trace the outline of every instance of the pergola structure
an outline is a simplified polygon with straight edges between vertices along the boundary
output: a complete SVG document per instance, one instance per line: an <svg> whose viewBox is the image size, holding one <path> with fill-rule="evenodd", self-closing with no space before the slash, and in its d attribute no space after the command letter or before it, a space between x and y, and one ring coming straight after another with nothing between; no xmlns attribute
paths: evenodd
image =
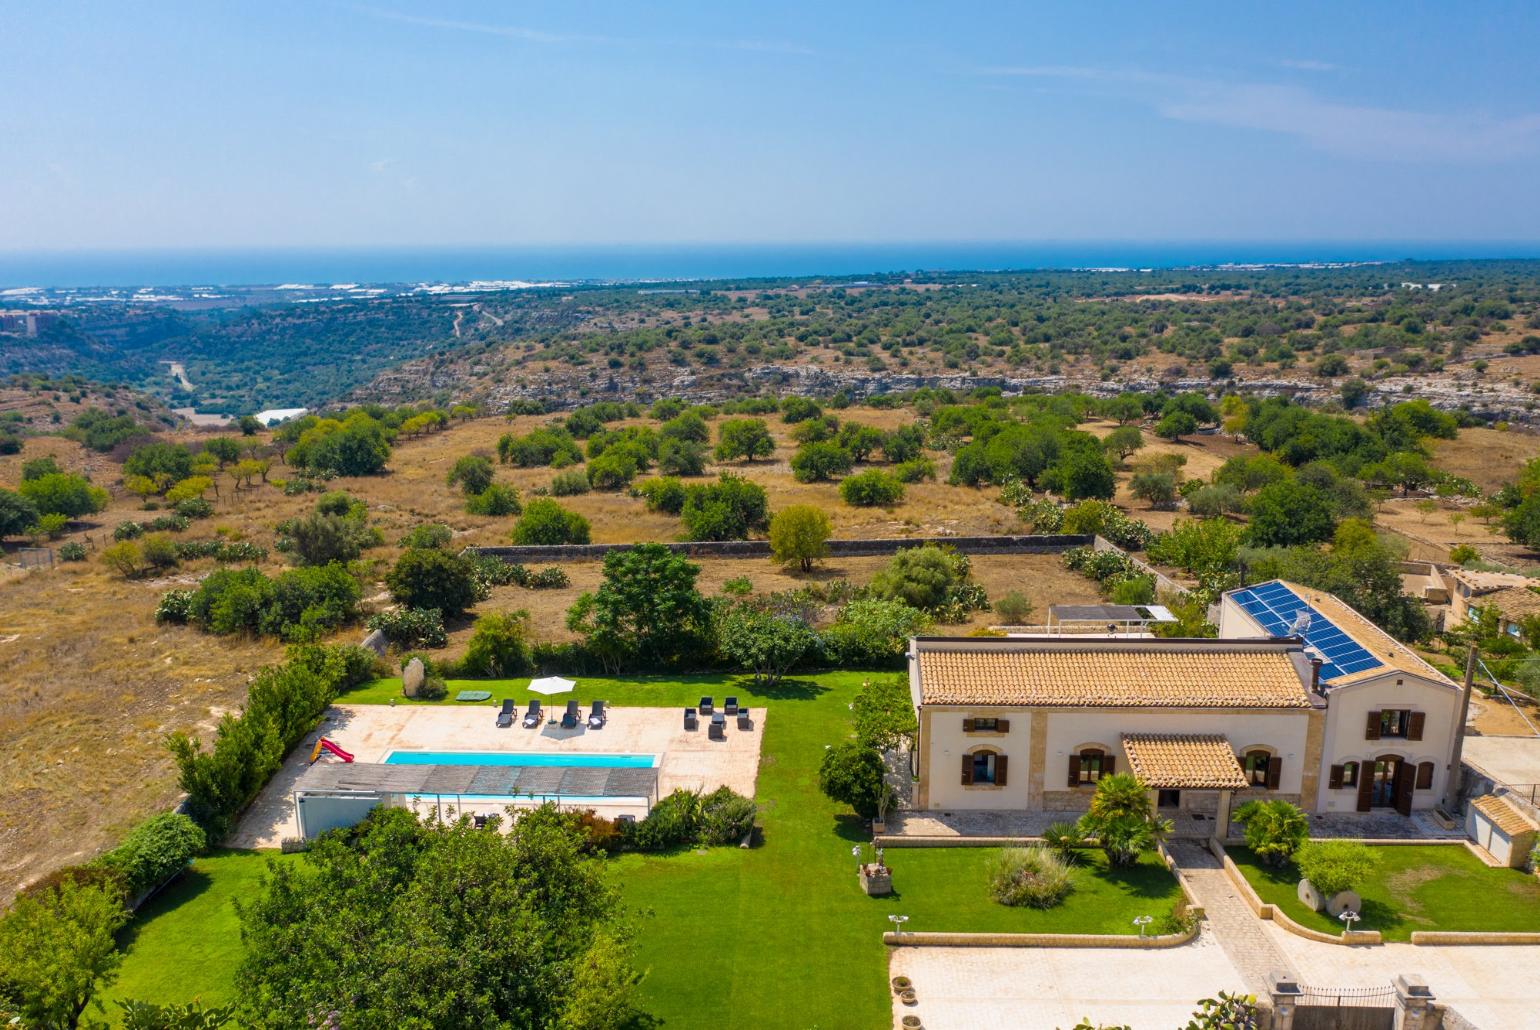
<svg viewBox="0 0 1540 1030"><path fill-rule="evenodd" d="M1213 790L1219 792L1215 835L1223 840L1227 834L1233 793L1251 785L1228 740L1219 734L1132 734L1122 734L1122 745L1132 772L1153 795L1160 790Z"/></svg>

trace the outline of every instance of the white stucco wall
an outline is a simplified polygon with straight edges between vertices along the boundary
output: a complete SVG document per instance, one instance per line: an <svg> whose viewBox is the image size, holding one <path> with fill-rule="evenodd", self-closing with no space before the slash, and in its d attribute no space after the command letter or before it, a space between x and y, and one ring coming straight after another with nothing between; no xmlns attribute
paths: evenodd
<svg viewBox="0 0 1540 1030"><path fill-rule="evenodd" d="M1300 793L1309 715L1305 710L1268 711L1242 710L1148 710L1088 709L1081 711L1055 711L1048 716L1044 784L1046 791L1067 789L1068 756L1085 744L1099 743L1117 757L1117 772L1131 771L1120 741L1122 733L1222 734L1239 754L1256 745L1270 748L1283 759L1278 793L1295 794Z"/></svg>
<svg viewBox="0 0 1540 1030"><path fill-rule="evenodd" d="M958 707L954 708L933 708L928 711L930 740L926 747L929 760L929 775L927 807L932 810L968 809L987 810L1021 810L1029 808L1028 791L1031 769L1031 711L1019 708ZM1008 756L1006 786L966 785L961 784L961 755L980 748L987 748ZM965 733L962 728L964 718L991 718L1009 719L1009 730L1005 733Z"/></svg>
<svg viewBox="0 0 1540 1030"><path fill-rule="evenodd" d="M1458 717L1460 693L1456 687L1391 669L1383 675L1349 685L1331 688L1328 694L1328 707L1320 775L1321 795L1320 811L1355 812L1358 788L1329 789L1330 766L1351 761L1370 762L1382 756L1393 754L1414 765L1431 760L1435 766L1432 788L1414 790L1413 809L1433 808L1443 795L1448 775L1448 762ZM1400 738L1364 739L1368 711L1403 708L1426 713L1422 741L1411 741Z"/></svg>
<svg viewBox="0 0 1540 1030"><path fill-rule="evenodd" d="M1267 637L1271 635L1257 625L1231 597L1226 595L1221 598L1218 637L1226 639L1250 639Z"/></svg>

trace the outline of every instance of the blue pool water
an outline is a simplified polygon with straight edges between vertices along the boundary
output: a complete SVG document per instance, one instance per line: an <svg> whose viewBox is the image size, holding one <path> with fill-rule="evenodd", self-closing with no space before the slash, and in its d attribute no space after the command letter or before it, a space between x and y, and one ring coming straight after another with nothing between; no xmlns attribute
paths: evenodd
<svg viewBox="0 0 1540 1030"><path fill-rule="evenodd" d="M548 767L624 768L652 768L656 763L656 756L643 754L479 752L473 751L391 751L384 760L384 764L421 765L470 765Z"/></svg>

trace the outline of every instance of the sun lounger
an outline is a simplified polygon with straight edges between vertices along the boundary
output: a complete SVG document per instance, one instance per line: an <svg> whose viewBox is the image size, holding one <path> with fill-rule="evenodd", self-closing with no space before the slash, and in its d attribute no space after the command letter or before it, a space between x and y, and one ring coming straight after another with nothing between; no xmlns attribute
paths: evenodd
<svg viewBox="0 0 1540 1030"><path fill-rule="evenodd" d="M684 708L684 727L686 731L693 731L698 729L698 721L696 709L688 707Z"/></svg>
<svg viewBox="0 0 1540 1030"><path fill-rule="evenodd" d="M542 721L541 702L537 699L530 699L527 711L522 722L524 728L538 727Z"/></svg>
<svg viewBox="0 0 1540 1030"><path fill-rule="evenodd" d="M579 703L575 700L568 701L560 724L562 728L574 728L579 725L580 717Z"/></svg>
<svg viewBox="0 0 1540 1030"><path fill-rule="evenodd" d="M714 711L714 698L707 696L701 698L699 706L699 711L701 715L711 715Z"/></svg>
<svg viewBox="0 0 1540 1030"><path fill-rule="evenodd" d="M724 707L724 713L728 716L732 716L736 714L738 710L738 699L734 696L729 696L725 698Z"/></svg>
<svg viewBox="0 0 1540 1030"><path fill-rule="evenodd" d="M748 730L752 729L752 724L749 709L745 708L739 708L736 714L737 720L737 728L740 730Z"/></svg>
<svg viewBox="0 0 1540 1030"><path fill-rule="evenodd" d="M709 739L722 740L726 740L726 719L724 713L716 713L712 716L709 728Z"/></svg>
<svg viewBox="0 0 1540 1030"><path fill-rule="evenodd" d="M606 703L600 700L596 700L591 703L591 709L588 719L588 726L591 728L601 728L607 720L606 707Z"/></svg>
<svg viewBox="0 0 1540 1030"><path fill-rule="evenodd" d="M504 699L500 710L496 719L496 725L500 728L511 727L515 712L516 703L514 699Z"/></svg>

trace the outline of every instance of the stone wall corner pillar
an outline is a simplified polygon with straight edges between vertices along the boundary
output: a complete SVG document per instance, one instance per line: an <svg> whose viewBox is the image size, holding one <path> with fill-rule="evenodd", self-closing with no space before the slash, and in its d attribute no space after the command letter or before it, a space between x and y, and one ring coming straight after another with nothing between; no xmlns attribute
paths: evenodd
<svg viewBox="0 0 1540 1030"><path fill-rule="evenodd" d="M1434 996L1425 979L1419 976L1402 974L1392 980L1395 991L1395 1030L1435 1030L1441 1023L1440 1015L1434 1007Z"/></svg>
<svg viewBox="0 0 1540 1030"><path fill-rule="evenodd" d="M1269 976L1271 1002L1273 1011L1272 1030L1292 1030L1295 1012L1303 992L1293 975L1275 972Z"/></svg>

